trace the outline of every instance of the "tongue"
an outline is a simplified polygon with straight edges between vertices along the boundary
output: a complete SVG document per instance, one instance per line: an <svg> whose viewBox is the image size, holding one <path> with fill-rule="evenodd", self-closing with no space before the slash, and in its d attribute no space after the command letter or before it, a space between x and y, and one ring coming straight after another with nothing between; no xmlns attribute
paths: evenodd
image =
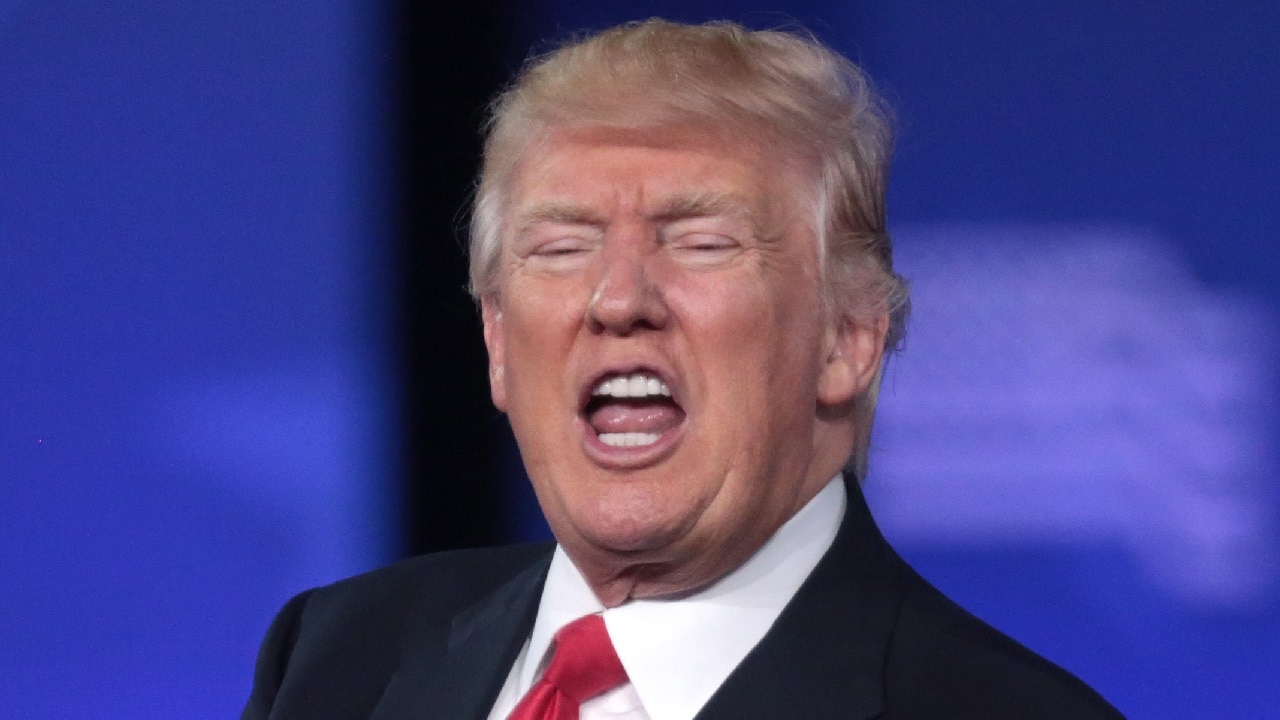
<svg viewBox="0 0 1280 720"><path fill-rule="evenodd" d="M654 401L615 401L606 402L589 414L588 421L597 434L634 432L662 434L678 425L683 420L683 413L678 406L670 402Z"/></svg>

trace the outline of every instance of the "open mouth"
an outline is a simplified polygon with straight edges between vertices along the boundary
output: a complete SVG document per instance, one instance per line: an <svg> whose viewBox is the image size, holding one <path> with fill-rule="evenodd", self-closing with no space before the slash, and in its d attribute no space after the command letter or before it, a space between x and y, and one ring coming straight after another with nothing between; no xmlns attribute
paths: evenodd
<svg viewBox="0 0 1280 720"><path fill-rule="evenodd" d="M650 371L637 371L632 373L606 375L593 385L582 412L582 417L600 445L616 450L647 449L657 446L674 434L686 417L683 409L675 399L666 381L657 373Z"/></svg>

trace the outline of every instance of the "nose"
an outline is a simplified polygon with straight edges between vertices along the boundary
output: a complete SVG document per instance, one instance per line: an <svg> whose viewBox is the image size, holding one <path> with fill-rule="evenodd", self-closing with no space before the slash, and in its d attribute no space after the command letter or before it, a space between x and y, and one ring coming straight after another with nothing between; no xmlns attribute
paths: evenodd
<svg viewBox="0 0 1280 720"><path fill-rule="evenodd" d="M599 259L600 266L599 277L587 310L589 327L595 332L626 336L641 330L653 330L665 327L669 319L669 313L660 284L656 279L654 254L646 252L647 243L628 241L622 238L612 238L615 242L607 241Z"/></svg>

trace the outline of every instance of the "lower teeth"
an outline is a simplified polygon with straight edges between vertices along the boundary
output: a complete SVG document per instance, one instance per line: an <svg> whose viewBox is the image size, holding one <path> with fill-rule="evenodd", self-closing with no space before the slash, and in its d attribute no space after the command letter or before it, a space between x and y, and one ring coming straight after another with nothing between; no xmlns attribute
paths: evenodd
<svg viewBox="0 0 1280 720"><path fill-rule="evenodd" d="M660 435L653 433L649 433L627 432L628 433L602 433L598 436L601 442L612 447L633 447L650 445L658 441Z"/></svg>

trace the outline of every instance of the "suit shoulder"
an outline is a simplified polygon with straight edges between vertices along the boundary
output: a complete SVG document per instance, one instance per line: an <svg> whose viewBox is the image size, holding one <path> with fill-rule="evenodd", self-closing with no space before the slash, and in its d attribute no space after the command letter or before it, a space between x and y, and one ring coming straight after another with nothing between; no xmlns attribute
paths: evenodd
<svg viewBox="0 0 1280 720"><path fill-rule="evenodd" d="M908 568L904 596L886 668L886 692L889 702L899 707L894 717L915 718L951 717L956 718L1063 720L1122 720L1120 713L1083 681L968 613Z"/></svg>
<svg viewBox="0 0 1280 720"><path fill-rule="evenodd" d="M311 592L307 608L341 608L348 612L365 609L382 613L403 609L419 613L433 609L463 606L489 594L518 574L550 556L554 543L543 542L510 546L446 551L417 556L318 588Z"/></svg>
<svg viewBox="0 0 1280 720"><path fill-rule="evenodd" d="M417 557L298 594L279 614L260 652L254 686L243 717L367 717L397 669L411 660L424 668L443 658L454 620L462 612L500 592L504 586L521 588L526 597L537 588L539 570L544 571L554 545L544 544L445 552Z"/></svg>
<svg viewBox="0 0 1280 720"><path fill-rule="evenodd" d="M300 646L352 650L357 646L397 645L409 636L432 638L447 633L448 623L455 614L489 595L524 572L532 570L549 560L553 543L539 543L504 547L448 551L415 557L304 592L290 604L293 630Z"/></svg>

